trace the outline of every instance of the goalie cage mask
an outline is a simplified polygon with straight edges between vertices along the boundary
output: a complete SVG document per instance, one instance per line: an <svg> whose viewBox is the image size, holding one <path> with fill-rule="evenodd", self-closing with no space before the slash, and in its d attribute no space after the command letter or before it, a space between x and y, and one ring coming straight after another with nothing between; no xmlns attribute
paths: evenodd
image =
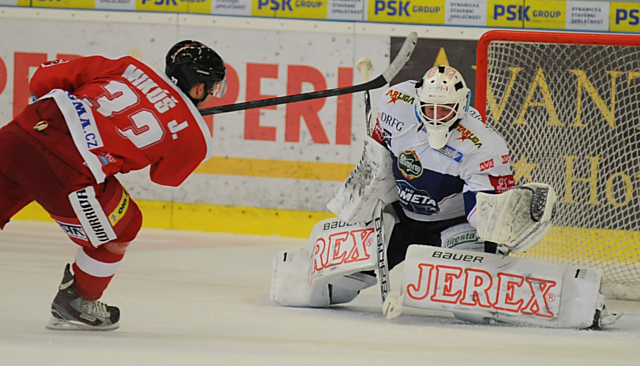
<svg viewBox="0 0 640 366"><path fill-rule="evenodd" d="M440 149L448 142L451 132L458 121L464 117L468 109L470 100L470 89L468 89L462 76L456 69L449 66L435 66L427 71L421 81L416 84L417 94L415 109L421 123L426 127L429 145L434 149ZM438 118L437 110L444 108L450 112L443 117ZM433 117L426 116L425 107L433 108Z"/></svg>

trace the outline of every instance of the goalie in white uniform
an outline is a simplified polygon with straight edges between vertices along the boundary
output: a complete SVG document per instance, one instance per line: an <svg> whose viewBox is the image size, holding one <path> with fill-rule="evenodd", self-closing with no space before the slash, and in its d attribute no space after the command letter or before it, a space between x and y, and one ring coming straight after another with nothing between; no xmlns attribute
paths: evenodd
<svg viewBox="0 0 640 366"><path fill-rule="evenodd" d="M551 186L535 183L516 188L509 164L509 152L503 138L484 124L479 113L469 105L470 92L458 70L447 66L437 66L427 71L422 80L402 82L387 89L380 101L373 136L367 137L362 159L328 206L340 218L321 221L315 226L307 248L277 254L275 261L271 296L276 303L292 306L326 306L351 301L363 289L376 283L374 268L390 270L407 258L401 296L389 298L397 316L403 305L452 311L457 317L474 320L491 319L513 323L560 327L587 327L604 325L614 322L620 316L604 313L603 297L599 293L600 272L589 269L579 269L584 283L574 284L568 274L577 269L532 262L504 256L510 252L522 252L537 244L549 229L555 209L555 195ZM378 203L386 206L384 215L378 214L383 223L385 249L376 259L374 241L377 233L372 223ZM547 297L578 298L577 292L588 303L586 308L563 300L564 309L549 303ZM543 279L525 276L524 272L537 274L538 269Z"/></svg>

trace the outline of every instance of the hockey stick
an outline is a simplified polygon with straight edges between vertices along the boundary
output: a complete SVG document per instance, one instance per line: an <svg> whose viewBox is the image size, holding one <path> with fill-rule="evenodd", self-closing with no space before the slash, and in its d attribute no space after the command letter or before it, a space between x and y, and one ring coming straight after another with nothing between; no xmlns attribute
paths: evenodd
<svg viewBox="0 0 640 366"><path fill-rule="evenodd" d="M374 212L374 228L376 236L377 258L378 258L377 265L377 269L383 307L383 313L386 314L385 307L386 300L390 290L390 285L388 275L388 262L384 243L385 239L384 239L383 212L383 202L378 199Z"/></svg>
<svg viewBox="0 0 640 366"><path fill-rule="evenodd" d="M362 57L358 62L356 67L358 71L362 77L365 83L369 81L369 76L373 67L370 58ZM370 96L369 90L366 90L364 97L365 113L366 131L368 136L372 135L371 117L372 117L371 105Z"/></svg>
<svg viewBox="0 0 640 366"><path fill-rule="evenodd" d="M393 79L409 59L414 49L417 42L417 32L411 32L406 38L402 47L396 57L383 74L370 81L357 85L342 88L338 88L306 93L285 96L241 103L219 106L199 110L202 115L212 115L236 111L290 103L328 97L346 94L350 94L362 91L381 88Z"/></svg>
<svg viewBox="0 0 640 366"><path fill-rule="evenodd" d="M390 291L390 285L388 275L388 261L386 256L386 252L384 244L384 228L382 218L383 202L379 199L374 210L374 228L376 236L377 262L377 270L381 296L383 307L383 313L386 313L385 304ZM372 135L371 117L372 117L370 94L367 89L364 96L366 129L368 137ZM371 60L365 57L360 59L357 64L357 69L366 84L372 68Z"/></svg>
<svg viewBox="0 0 640 366"><path fill-rule="evenodd" d="M384 245L384 235L382 219L382 210L383 202L379 200L376 205L374 213L374 228L376 236L377 258L377 269L381 294L382 302L384 304L390 290L389 286L386 255ZM365 113L366 131L368 136L372 136L371 117L372 117L370 95L368 90L364 94ZM357 70L361 75L365 83L367 83L372 67L371 60L365 57L360 59L357 64Z"/></svg>

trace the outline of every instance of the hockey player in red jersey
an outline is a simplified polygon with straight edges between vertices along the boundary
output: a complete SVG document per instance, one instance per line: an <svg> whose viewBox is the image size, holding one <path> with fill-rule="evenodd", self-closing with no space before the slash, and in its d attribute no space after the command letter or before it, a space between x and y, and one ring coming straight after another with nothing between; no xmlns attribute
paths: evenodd
<svg viewBox="0 0 640 366"><path fill-rule="evenodd" d="M167 53L165 73L158 72L135 58L127 56L116 59L109 59L99 56L84 57L67 62L59 60L44 63L34 74L30 82L30 90L36 100L0 130L0 229L4 227L11 217L33 200L41 205L79 248L73 266L66 266L62 283L52 305L52 317L47 329L72 329L111 330L119 326L119 308L98 301L107 287L124 255L128 245L136 236L142 224L142 215L136 204L114 175L150 166L150 178L154 183L177 187L204 161L211 156L211 132L197 109L212 97L222 97L226 88L225 67L222 59L214 50L199 42L187 40L175 44Z"/></svg>

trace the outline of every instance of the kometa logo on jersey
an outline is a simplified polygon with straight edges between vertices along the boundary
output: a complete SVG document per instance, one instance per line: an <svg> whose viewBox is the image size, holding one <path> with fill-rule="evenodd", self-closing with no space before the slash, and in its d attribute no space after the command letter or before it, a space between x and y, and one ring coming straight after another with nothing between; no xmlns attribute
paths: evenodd
<svg viewBox="0 0 640 366"><path fill-rule="evenodd" d="M371 256L367 248L373 245L374 241L372 235L374 232L374 228L367 228L358 230L342 231L331 234L326 237L324 235L316 240L312 256L312 274L327 268L343 264L369 260Z"/></svg>
<svg viewBox="0 0 640 366"><path fill-rule="evenodd" d="M420 214L430 215L439 213L440 209L436 201L430 197L427 191L417 189L407 182L401 180L396 182L398 189L399 201L401 205L410 211Z"/></svg>
<svg viewBox="0 0 640 366"><path fill-rule="evenodd" d="M463 141L468 140L472 142L477 148L481 148L482 144L477 136L465 127L459 124L456 126L456 130L462 135L455 140L459 140Z"/></svg>
<svg viewBox="0 0 640 366"><path fill-rule="evenodd" d="M401 153L398 157L398 168L405 178L410 179L408 180L414 179L422 175L423 171L423 168L419 160L417 155L414 150L408 150Z"/></svg>
<svg viewBox="0 0 640 366"><path fill-rule="evenodd" d="M410 104L414 104L415 98L408 95L395 90L390 89L385 95L390 97L390 100L386 103L388 104L392 103L395 104L399 100Z"/></svg>

